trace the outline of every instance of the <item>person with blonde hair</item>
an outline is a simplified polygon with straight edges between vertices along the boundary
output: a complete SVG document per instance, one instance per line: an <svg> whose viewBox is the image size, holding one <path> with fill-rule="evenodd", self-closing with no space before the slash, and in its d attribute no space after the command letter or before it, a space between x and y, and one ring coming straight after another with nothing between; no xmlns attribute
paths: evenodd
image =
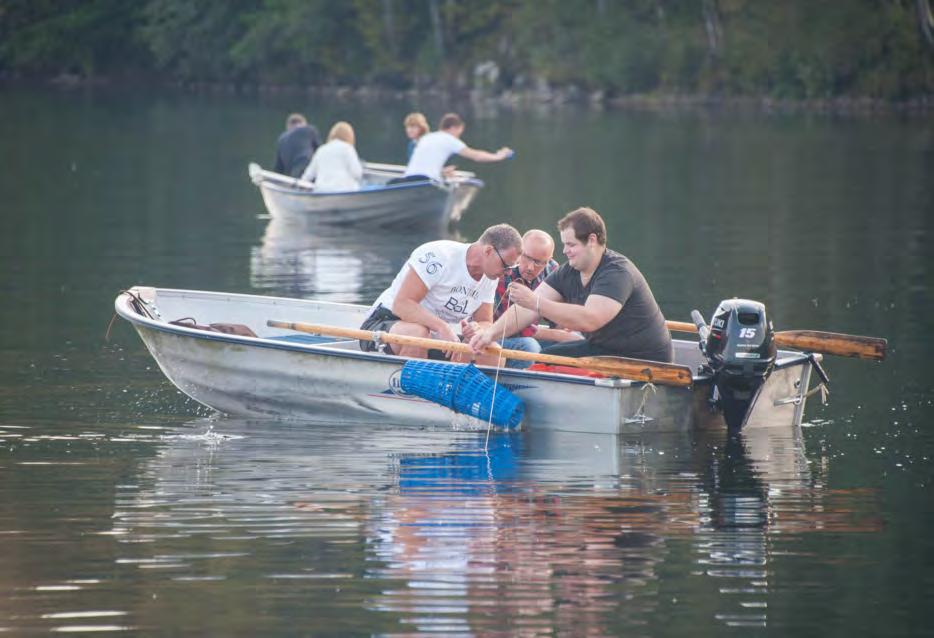
<svg viewBox="0 0 934 638"><path fill-rule="evenodd" d="M340 120L333 125L329 133L327 142L315 152L308 167L302 175L302 179L314 182L316 192L346 192L359 190L363 174L363 168L355 148L355 134L351 124Z"/></svg>
<svg viewBox="0 0 934 638"><path fill-rule="evenodd" d="M423 136L430 132L430 127L426 118L421 112L412 112L407 115L404 120L405 133L408 139L406 162L410 160L418 142Z"/></svg>

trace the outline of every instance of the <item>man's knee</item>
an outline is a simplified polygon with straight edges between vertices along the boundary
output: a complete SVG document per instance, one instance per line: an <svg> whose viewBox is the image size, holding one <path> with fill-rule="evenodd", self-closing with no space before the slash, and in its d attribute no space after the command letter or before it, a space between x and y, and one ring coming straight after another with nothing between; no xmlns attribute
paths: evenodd
<svg viewBox="0 0 934 638"><path fill-rule="evenodd" d="M502 341L502 346L506 349L517 350L536 354L540 353L542 349L541 346L537 340L531 337L515 337L511 338L507 338Z"/></svg>
<svg viewBox="0 0 934 638"><path fill-rule="evenodd" d="M390 330L391 333L403 336L408 336L420 338L427 338L430 333L429 329L423 325L399 321Z"/></svg>
<svg viewBox="0 0 934 638"><path fill-rule="evenodd" d="M419 338L427 338L430 332L428 328L419 324L399 321L391 328L390 333L394 335ZM426 358L428 351L426 347L415 345L406 345L392 344L391 351L400 356L419 358Z"/></svg>

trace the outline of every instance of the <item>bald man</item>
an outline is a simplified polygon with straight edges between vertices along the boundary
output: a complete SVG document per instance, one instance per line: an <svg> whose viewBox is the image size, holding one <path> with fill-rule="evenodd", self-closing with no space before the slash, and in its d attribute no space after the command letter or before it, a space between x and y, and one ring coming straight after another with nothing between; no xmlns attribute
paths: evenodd
<svg viewBox="0 0 934 638"><path fill-rule="evenodd" d="M558 269L559 265L553 258L555 245L552 237L545 230L533 229L526 232L522 238L522 249L516 266L504 272L498 283L494 303L494 321L507 312L511 303L506 291L511 282L519 282L534 291L551 273ZM508 335L499 341L504 348L535 353L541 352L544 343L548 344L582 338L580 334L557 328L546 326L530 325L515 335ZM507 367L525 368L533 363L527 361L507 360ZM465 335L472 336L471 326L462 326Z"/></svg>

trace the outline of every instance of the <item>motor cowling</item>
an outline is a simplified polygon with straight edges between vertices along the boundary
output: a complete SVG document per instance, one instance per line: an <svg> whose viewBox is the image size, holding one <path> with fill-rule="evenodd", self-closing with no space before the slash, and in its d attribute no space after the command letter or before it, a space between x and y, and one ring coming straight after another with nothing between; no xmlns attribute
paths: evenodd
<svg viewBox="0 0 934 638"><path fill-rule="evenodd" d="M772 324L762 303L744 299L730 299L721 302L714 313L704 349L713 372L718 402L722 410L729 429L734 431L741 428L759 388L772 372L776 358L776 348Z"/></svg>

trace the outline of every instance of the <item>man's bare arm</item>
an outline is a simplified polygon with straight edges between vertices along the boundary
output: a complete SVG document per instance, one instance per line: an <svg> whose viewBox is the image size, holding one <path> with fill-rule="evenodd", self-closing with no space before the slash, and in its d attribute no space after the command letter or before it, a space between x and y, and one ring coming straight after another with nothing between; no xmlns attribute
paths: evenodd
<svg viewBox="0 0 934 638"><path fill-rule="evenodd" d="M409 267L407 272L393 303L391 311L403 321L424 326L440 335L445 334L451 330L447 323L423 307L420 303L428 293L428 288L414 270Z"/></svg>
<svg viewBox="0 0 934 638"><path fill-rule="evenodd" d="M474 149L470 147L466 147L457 154L461 156L476 162L495 162L505 160L514 152L508 147L503 147L494 153L478 149Z"/></svg>

